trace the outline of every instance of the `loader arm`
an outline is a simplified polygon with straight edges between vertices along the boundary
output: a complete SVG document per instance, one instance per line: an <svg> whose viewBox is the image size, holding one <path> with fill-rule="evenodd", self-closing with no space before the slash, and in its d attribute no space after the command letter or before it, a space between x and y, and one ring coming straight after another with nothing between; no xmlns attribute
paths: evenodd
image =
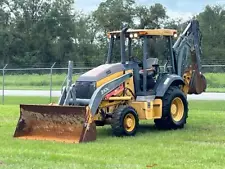
<svg viewBox="0 0 225 169"><path fill-rule="evenodd" d="M173 47L174 63L176 74L184 78L185 83L184 92L190 94L200 94L205 91L206 87L206 80L204 76L202 75L201 70L202 66L201 65L201 57L202 53L201 48L201 35L199 27L199 22L196 20L191 20L190 22L184 31L179 37L177 41L175 43ZM191 64L190 62L189 60L191 60Z"/></svg>
<svg viewBox="0 0 225 169"><path fill-rule="evenodd" d="M90 108L92 115L95 115L98 108L101 102L107 94L111 92L116 88L118 87L128 79L132 77L132 73L128 73L123 75L122 76L111 81L101 86L97 89L96 90L92 96L88 107Z"/></svg>
<svg viewBox="0 0 225 169"><path fill-rule="evenodd" d="M123 83L132 76L132 73L128 73L123 75L104 84L96 89L93 94L91 98L92 99L82 99L76 98L75 93L75 86L73 85L71 85L70 89L69 87L67 92L66 87L64 87L62 94L59 100L59 105L65 105L63 106L70 105L80 105L80 104L88 106L91 112L92 116L94 116L101 102L107 94L108 94Z"/></svg>

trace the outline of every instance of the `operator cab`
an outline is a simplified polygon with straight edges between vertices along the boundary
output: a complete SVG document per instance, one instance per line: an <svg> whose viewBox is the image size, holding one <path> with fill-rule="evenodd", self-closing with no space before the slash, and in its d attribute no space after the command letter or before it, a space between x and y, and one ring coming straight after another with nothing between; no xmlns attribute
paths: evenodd
<svg viewBox="0 0 225 169"><path fill-rule="evenodd" d="M177 37L177 31L170 29L150 29L132 30L128 29L125 31L116 31L108 33L109 43L109 47L107 61L108 64L118 62L120 58L121 62L124 66L126 70L132 69L134 74L135 92L137 96L143 96L154 95L154 90L160 73L165 73L168 69L168 63L171 63L172 55L172 43L173 37ZM160 60L164 65L164 70L165 71L161 72L160 67ZM160 49L155 49L157 45L158 48L160 45ZM156 51L160 51L160 54L156 52ZM173 73L173 69L172 71L169 73ZM120 53L121 59L119 56Z"/></svg>
<svg viewBox="0 0 225 169"><path fill-rule="evenodd" d="M158 73L157 70L158 65L159 67L159 62L158 58L148 58L146 61L147 65L146 63L147 68L146 66L147 74L147 87L146 85L147 91L155 89L154 88L156 83L155 78ZM141 82L140 87L142 91L143 89L143 85L142 81L143 83L144 74L144 70L143 68L139 71L140 77L140 84Z"/></svg>

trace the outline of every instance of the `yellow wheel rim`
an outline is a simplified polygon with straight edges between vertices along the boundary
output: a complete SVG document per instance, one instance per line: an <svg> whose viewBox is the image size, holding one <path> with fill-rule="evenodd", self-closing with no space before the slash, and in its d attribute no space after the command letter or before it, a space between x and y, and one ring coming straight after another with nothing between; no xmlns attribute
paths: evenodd
<svg viewBox="0 0 225 169"><path fill-rule="evenodd" d="M176 97L172 102L171 107L171 111L170 109L172 117L174 121L178 122L183 118L184 112L184 105L182 100L178 97Z"/></svg>
<svg viewBox="0 0 225 169"><path fill-rule="evenodd" d="M124 127L126 131L130 132L134 130L136 123L135 118L133 114L130 113L126 115L124 119Z"/></svg>

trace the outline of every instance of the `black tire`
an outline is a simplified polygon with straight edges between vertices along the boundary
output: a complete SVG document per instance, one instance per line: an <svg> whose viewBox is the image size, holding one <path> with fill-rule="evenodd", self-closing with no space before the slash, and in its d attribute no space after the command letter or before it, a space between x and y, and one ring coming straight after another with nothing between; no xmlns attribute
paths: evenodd
<svg viewBox="0 0 225 169"><path fill-rule="evenodd" d="M162 99L163 104L162 111L162 118L160 119L154 119L155 125L158 129L178 129L183 128L186 123L188 116L188 104L187 99L183 92L176 86L170 86L169 88ZM179 100L181 104L183 104L183 108L180 114L181 114L177 121L177 119L173 117L171 109L172 105L173 102L174 104L174 100ZM176 114L179 114L177 113L178 111L176 107L176 109ZM182 105L180 106L182 107Z"/></svg>
<svg viewBox="0 0 225 169"><path fill-rule="evenodd" d="M112 116L112 121L111 125L112 129L114 135L118 137L123 136L134 136L136 133L137 129L139 125L139 121L137 112L132 107L128 106L121 105L115 110ZM134 122L135 121L130 129L129 131L127 127L125 127L125 118L129 117L129 116L133 117Z"/></svg>
<svg viewBox="0 0 225 169"><path fill-rule="evenodd" d="M95 121L96 126L104 126L105 124L105 122L103 121Z"/></svg>

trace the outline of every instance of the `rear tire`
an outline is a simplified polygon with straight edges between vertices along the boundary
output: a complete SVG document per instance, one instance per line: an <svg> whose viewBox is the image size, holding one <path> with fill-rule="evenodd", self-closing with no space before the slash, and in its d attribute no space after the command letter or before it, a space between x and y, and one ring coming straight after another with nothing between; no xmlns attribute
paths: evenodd
<svg viewBox="0 0 225 169"><path fill-rule="evenodd" d="M176 129L183 128L186 122L188 115L188 104L187 99L183 92L176 86L171 86L167 91L164 96L162 100L163 102L162 114L162 118L160 119L154 119L155 125L158 129Z"/></svg>
<svg viewBox="0 0 225 169"><path fill-rule="evenodd" d="M139 125L139 121L137 112L132 107L128 106L120 105L115 111L112 116L112 125L111 123L113 133L114 135L119 137L120 136L134 136L136 133L137 129Z"/></svg>

